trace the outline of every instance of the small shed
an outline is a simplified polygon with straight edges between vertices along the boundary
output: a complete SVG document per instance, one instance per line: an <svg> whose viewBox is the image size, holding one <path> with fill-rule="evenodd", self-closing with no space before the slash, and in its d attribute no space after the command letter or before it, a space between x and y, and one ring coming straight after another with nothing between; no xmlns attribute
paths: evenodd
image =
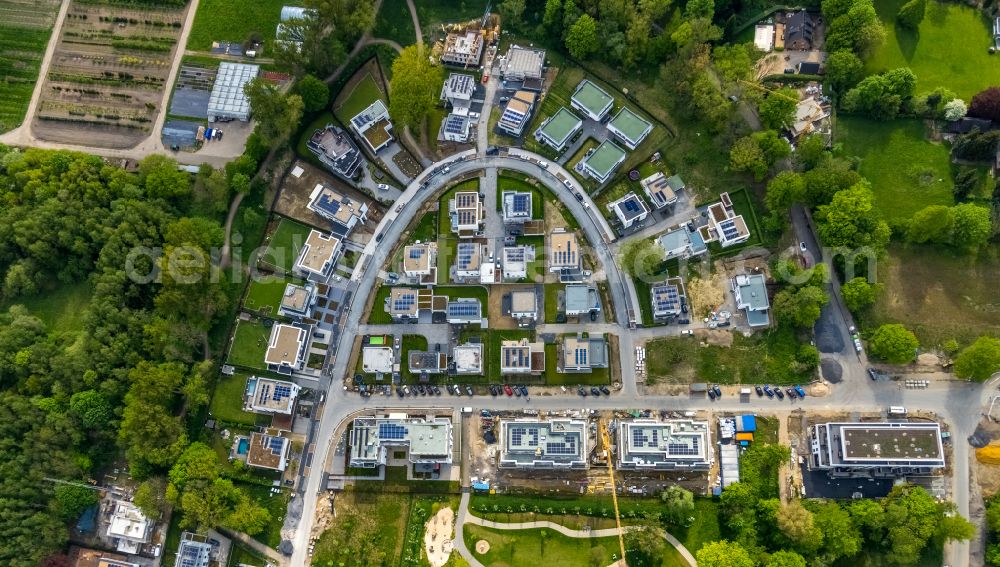
<svg viewBox="0 0 1000 567"><path fill-rule="evenodd" d="M744 441L745 442L752 442L754 437L752 432L738 432L735 437L736 441L740 442L742 445Z"/></svg>
<svg viewBox="0 0 1000 567"><path fill-rule="evenodd" d="M737 425L737 432L756 432L756 423L755 416L751 414L746 414L738 417L736 421Z"/></svg>

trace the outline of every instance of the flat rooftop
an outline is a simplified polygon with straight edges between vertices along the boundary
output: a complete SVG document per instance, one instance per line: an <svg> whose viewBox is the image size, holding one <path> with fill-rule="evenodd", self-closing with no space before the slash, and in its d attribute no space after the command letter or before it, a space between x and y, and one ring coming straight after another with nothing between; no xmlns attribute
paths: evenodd
<svg viewBox="0 0 1000 567"><path fill-rule="evenodd" d="M307 288L293 283L287 283L280 303L280 307L297 312L304 312L308 307L309 301L311 297L311 288Z"/></svg>
<svg viewBox="0 0 1000 567"><path fill-rule="evenodd" d="M528 78L537 78L541 77L544 66L545 56L545 51L536 49L522 47L514 45L507 51L504 73L506 75L520 76Z"/></svg>
<svg viewBox="0 0 1000 567"><path fill-rule="evenodd" d="M279 324L274 326L271 333L268 347L265 354L265 363L276 365L297 366L300 361L299 354L305 343L307 333L305 329L290 325Z"/></svg>
<svg viewBox="0 0 1000 567"><path fill-rule="evenodd" d="M244 86L259 75L260 69L259 65L223 62L219 66L208 104L208 115L238 115L250 113L249 100L244 91Z"/></svg>
<svg viewBox="0 0 1000 567"><path fill-rule="evenodd" d="M592 82L585 79L578 86L576 90L571 97L578 104L582 106L594 115L599 115L606 111L613 101L612 97L602 89Z"/></svg>
<svg viewBox="0 0 1000 567"><path fill-rule="evenodd" d="M668 465L676 463L708 465L710 458L710 448L709 425L707 421L680 420L659 421L653 420L631 420L619 422L619 461L625 466L637 468L674 468Z"/></svg>
<svg viewBox="0 0 1000 567"><path fill-rule="evenodd" d="M296 263L299 267L318 274L323 273L336 254L340 244L340 240L332 235L326 235L314 229L310 232L304 244Z"/></svg>
<svg viewBox="0 0 1000 567"><path fill-rule="evenodd" d="M393 349L390 347L366 346L362 352L362 366L364 371L370 373L392 373L395 360Z"/></svg>
<svg viewBox="0 0 1000 567"><path fill-rule="evenodd" d="M637 218L649 212L643 200L634 192L630 192L611 205L618 210L618 215L628 221Z"/></svg>
<svg viewBox="0 0 1000 567"><path fill-rule="evenodd" d="M605 177L624 159L626 152L619 147L613 142L605 139L591 155L584 160L585 164L594 171L601 177Z"/></svg>
<svg viewBox="0 0 1000 567"><path fill-rule="evenodd" d="M482 354L484 346L480 343L468 343L455 346L452 350L452 358L458 373L482 373L483 365Z"/></svg>
<svg viewBox="0 0 1000 567"><path fill-rule="evenodd" d="M250 447L247 456L247 465L281 471L285 470L287 451L289 442L287 438L265 434L257 432L252 432L250 440Z"/></svg>
<svg viewBox="0 0 1000 567"><path fill-rule="evenodd" d="M651 126L651 123L647 121L626 107L623 107L609 123L609 128L613 128L617 130L630 140L634 141L638 141Z"/></svg>
<svg viewBox="0 0 1000 567"><path fill-rule="evenodd" d="M245 408L251 411L291 414L295 399L300 390L299 386L291 382L276 380L269 378L253 376L248 379L245 396Z"/></svg>
<svg viewBox="0 0 1000 567"><path fill-rule="evenodd" d="M428 420L422 418L396 417L383 418L359 417L354 420L351 435L351 461L380 460L380 453L384 452L386 447L407 447L410 462L430 461L437 462L450 462L453 448L452 422L445 418L436 418Z"/></svg>
<svg viewBox="0 0 1000 567"><path fill-rule="evenodd" d="M839 432L842 453L845 461L877 461L894 460L917 461L936 461L944 459L941 437L940 426L935 424L884 423L830 424L832 433L836 436Z"/></svg>
<svg viewBox="0 0 1000 567"><path fill-rule="evenodd" d="M578 267L580 264L580 252L575 233L571 232L563 232L553 231L550 235L549 243L550 249L550 267Z"/></svg>
<svg viewBox="0 0 1000 567"><path fill-rule="evenodd" d="M502 421L500 434L501 450L500 460L501 466L516 467L586 467L587 449L587 426L584 420L554 419L549 421L529 420Z"/></svg>
<svg viewBox="0 0 1000 567"><path fill-rule="evenodd" d="M516 290L511 293L511 311L514 313L535 312L537 308L537 298L534 290Z"/></svg>
<svg viewBox="0 0 1000 567"><path fill-rule="evenodd" d="M540 129L542 133L558 145L562 145L582 124L582 120L565 107L561 107L556 113L547 119Z"/></svg>

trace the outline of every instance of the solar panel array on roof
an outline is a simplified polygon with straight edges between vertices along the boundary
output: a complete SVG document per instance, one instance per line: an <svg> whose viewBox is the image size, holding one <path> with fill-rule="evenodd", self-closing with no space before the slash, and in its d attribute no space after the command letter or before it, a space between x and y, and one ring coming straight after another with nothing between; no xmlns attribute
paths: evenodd
<svg viewBox="0 0 1000 567"><path fill-rule="evenodd" d="M268 448L275 454L280 454L283 448L285 443L285 439L281 437L269 437L267 441Z"/></svg>
<svg viewBox="0 0 1000 567"><path fill-rule="evenodd" d="M278 401L290 397L291 393L291 388L287 385L275 385L275 391L273 395L273 400Z"/></svg>
<svg viewBox="0 0 1000 567"><path fill-rule="evenodd" d="M576 263L575 251L573 249L573 243L569 241L566 244L566 250L558 250L554 251L555 261L559 265Z"/></svg>
<svg viewBox="0 0 1000 567"><path fill-rule="evenodd" d="M480 245L472 243L459 243L457 249L457 266L459 270L464 270L469 268L473 262L473 259L477 256L477 252L476 248Z"/></svg>
<svg viewBox="0 0 1000 567"><path fill-rule="evenodd" d="M456 206L459 208L464 208L475 207L478 198L478 194L474 193L465 192L456 194Z"/></svg>
<svg viewBox="0 0 1000 567"><path fill-rule="evenodd" d="M423 256L425 252L425 248L411 248L409 251L409 258L415 260L419 259Z"/></svg>
<svg viewBox="0 0 1000 567"><path fill-rule="evenodd" d="M504 350L504 366L511 368L523 368L529 366L529 350L521 347L517 347Z"/></svg>
<svg viewBox="0 0 1000 567"><path fill-rule="evenodd" d="M581 366L586 366L588 363L588 349L584 348L577 348L575 351L575 361L576 365Z"/></svg>
<svg viewBox="0 0 1000 567"><path fill-rule="evenodd" d="M525 252L524 248L518 247L511 247L506 249L505 250L505 256L508 262L525 262Z"/></svg>
<svg viewBox="0 0 1000 567"><path fill-rule="evenodd" d="M500 121L516 124L520 124L523 120L525 118L526 114L515 109L508 107L504 111L501 117Z"/></svg>
<svg viewBox="0 0 1000 567"><path fill-rule="evenodd" d="M511 444L515 446L521 446L524 440L524 436L527 435L531 437L527 440L526 446L531 447L537 447L539 443L539 433L537 429L529 429L525 427L511 428Z"/></svg>
<svg viewBox="0 0 1000 567"><path fill-rule="evenodd" d="M449 115L445 123L445 132L455 134L465 134L467 127L467 118L456 115Z"/></svg>
<svg viewBox="0 0 1000 567"><path fill-rule="evenodd" d="M408 433L408 429L404 426L392 423L379 423L379 437L384 440L400 440L405 438Z"/></svg>
<svg viewBox="0 0 1000 567"><path fill-rule="evenodd" d="M632 212L636 212L640 210L638 204L633 200L627 200L623 204L627 211Z"/></svg>
<svg viewBox="0 0 1000 567"><path fill-rule="evenodd" d="M479 317L480 313L480 305L478 301L463 301L459 302L449 302L447 306L447 315L449 318L454 317Z"/></svg>
<svg viewBox="0 0 1000 567"><path fill-rule="evenodd" d="M524 213L529 211L530 205L530 195L524 194L515 194L513 197L513 209L515 213Z"/></svg>
<svg viewBox="0 0 1000 567"><path fill-rule="evenodd" d="M416 302L416 293L404 293L395 298L392 308L395 311L409 311Z"/></svg>
<svg viewBox="0 0 1000 567"><path fill-rule="evenodd" d="M664 311L676 309L679 305L679 291L677 286L673 285L666 285L654 288L653 292L656 311Z"/></svg>
<svg viewBox="0 0 1000 567"><path fill-rule="evenodd" d="M700 454L700 437L691 437L691 444L679 443L668 443L666 448L669 455L686 455L691 456Z"/></svg>
<svg viewBox="0 0 1000 567"><path fill-rule="evenodd" d="M183 542L180 551L175 567L203 567L208 564L209 559L208 550L202 546L193 544L189 542Z"/></svg>
<svg viewBox="0 0 1000 567"><path fill-rule="evenodd" d="M570 437L564 437L564 441L558 442L548 442L546 445L546 453L552 455L575 455L577 452L576 441L575 437Z"/></svg>
<svg viewBox="0 0 1000 567"><path fill-rule="evenodd" d="M727 240L738 238L740 235L739 229L737 228L736 223L734 219L729 219L720 223L719 227L723 232Z"/></svg>

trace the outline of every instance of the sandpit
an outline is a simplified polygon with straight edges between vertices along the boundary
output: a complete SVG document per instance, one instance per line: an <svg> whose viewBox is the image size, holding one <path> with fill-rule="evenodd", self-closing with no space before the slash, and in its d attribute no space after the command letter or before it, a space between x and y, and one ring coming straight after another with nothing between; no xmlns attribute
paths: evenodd
<svg viewBox="0 0 1000 567"><path fill-rule="evenodd" d="M484 540L478 540L475 545L475 549L476 553L482 555L488 553L490 549L490 545L488 541Z"/></svg>
<svg viewBox="0 0 1000 567"><path fill-rule="evenodd" d="M442 567L447 563L453 548L454 512L450 507L443 507L433 516L429 519L425 525L424 545L429 564L433 567Z"/></svg>

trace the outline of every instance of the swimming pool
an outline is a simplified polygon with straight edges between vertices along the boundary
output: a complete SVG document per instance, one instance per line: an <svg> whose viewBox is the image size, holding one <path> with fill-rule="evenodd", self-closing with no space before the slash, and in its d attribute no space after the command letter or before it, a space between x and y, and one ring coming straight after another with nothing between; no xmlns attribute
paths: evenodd
<svg viewBox="0 0 1000 567"><path fill-rule="evenodd" d="M239 440L237 448L237 455L245 455L248 453L250 441L246 437Z"/></svg>

